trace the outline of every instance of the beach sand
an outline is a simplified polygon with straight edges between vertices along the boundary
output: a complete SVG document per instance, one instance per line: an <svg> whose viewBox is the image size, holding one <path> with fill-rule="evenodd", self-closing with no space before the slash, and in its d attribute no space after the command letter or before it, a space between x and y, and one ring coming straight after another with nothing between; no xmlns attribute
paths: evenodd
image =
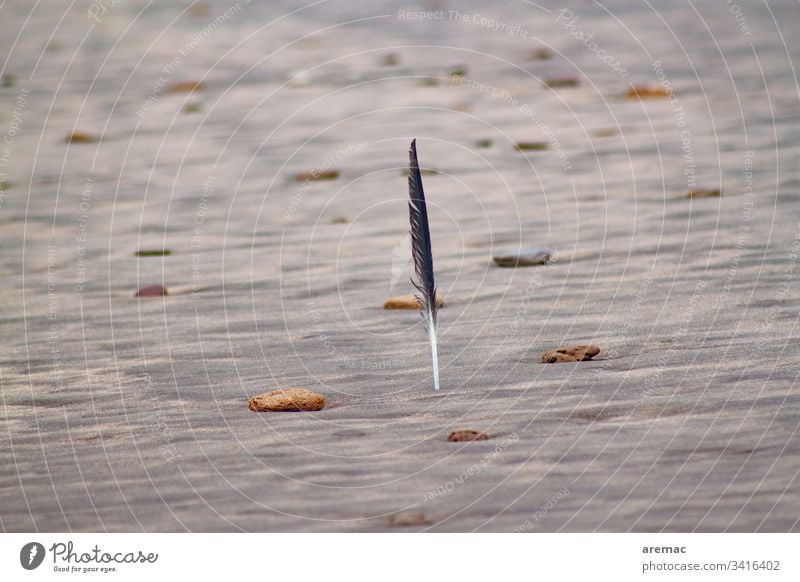
<svg viewBox="0 0 800 582"><path fill-rule="evenodd" d="M207 2L208 12L182 13L189 2L95 4L7 2L0 11L0 54L6 55L1 131L6 142L0 198L0 426L0 526L5 531L792 531L800 530L800 394L798 390L799 110L794 64L800 42L789 26L799 7L788 1L742 7L739 20L724 2L690 9L678 1L632 7L621 1L581 5L570 19L556 3L412 3L401 10L442 10L443 19L413 19L391 3ZM410 139L417 137L429 208L438 289L446 304L438 314L442 390L433 392L429 346L418 312L382 309L386 298L411 293L405 168ZM249 397L281 387L303 387L326 396L319 412L259 413L248 410ZM555 249L555 261L544 267L498 268L493 256L541 246ZM590 342L603 350L592 362L541 364L543 351ZM625 99L632 83L671 89L671 98ZM489 441L447 442L456 429L486 432ZM163 284L169 295L135 298L138 288ZM697 189L720 189L720 197L686 198ZM545 79L573 77L580 81L547 88ZM517 151L518 142L544 142L545 149ZM136 257L136 251L156 249L171 255ZM65 140L75 130L89 139Z"/></svg>

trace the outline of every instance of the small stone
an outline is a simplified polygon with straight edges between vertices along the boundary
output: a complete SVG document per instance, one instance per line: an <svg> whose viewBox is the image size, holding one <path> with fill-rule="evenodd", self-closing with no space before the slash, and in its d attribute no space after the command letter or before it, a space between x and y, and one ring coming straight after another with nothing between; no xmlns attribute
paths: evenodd
<svg viewBox="0 0 800 582"><path fill-rule="evenodd" d="M384 302L384 309L397 309L420 310L422 306L417 298L413 295L404 295L406 296L391 297ZM436 302L438 307L443 307L444 305L443 299L437 295Z"/></svg>
<svg viewBox="0 0 800 582"><path fill-rule="evenodd" d="M207 4L203 2L199 2L191 5L187 10L188 14L194 17L200 18L204 17L208 15L209 9Z"/></svg>
<svg viewBox="0 0 800 582"><path fill-rule="evenodd" d="M315 411L322 410L325 405L325 399L323 395L312 392L303 388L286 388L275 390L251 397L248 402L248 408L252 411L260 412L273 411Z"/></svg>
<svg viewBox="0 0 800 582"><path fill-rule="evenodd" d="M526 60L530 61L547 60L552 57L552 50L545 48L540 48L529 51L526 56Z"/></svg>
<svg viewBox="0 0 800 582"><path fill-rule="evenodd" d="M424 525L430 525L431 521L422 512L400 512L388 517L387 522L390 527L404 527Z"/></svg>
<svg viewBox="0 0 800 582"><path fill-rule="evenodd" d="M164 296L168 295L168 290L164 286L158 285L153 285L149 286L143 287L136 292L135 297L149 297Z"/></svg>
<svg viewBox="0 0 800 582"><path fill-rule="evenodd" d="M668 90L663 87L659 86L634 85L627 90L625 94L626 99L664 98L669 97L670 93Z"/></svg>
<svg viewBox="0 0 800 582"><path fill-rule="evenodd" d="M468 68L465 64L461 63L452 63L448 68L448 75L452 78L458 79L465 76L468 72Z"/></svg>
<svg viewBox="0 0 800 582"><path fill-rule="evenodd" d="M172 254L172 251L167 249L155 249L149 250L140 250L135 253L135 256L140 257L168 256Z"/></svg>
<svg viewBox="0 0 800 582"><path fill-rule="evenodd" d="M384 55L380 63L385 66L397 66L400 62L400 58L399 54L395 53L389 53Z"/></svg>
<svg viewBox="0 0 800 582"><path fill-rule="evenodd" d="M554 77L554 78L545 79L544 83L547 87L554 88L575 87L579 86L580 82L579 79L572 77Z"/></svg>
<svg viewBox="0 0 800 582"><path fill-rule="evenodd" d="M536 247L536 248L494 256L493 258L496 264L501 267L511 267L534 266L546 265L551 261L554 251L548 247Z"/></svg>
<svg viewBox="0 0 800 582"><path fill-rule="evenodd" d="M592 134L595 137L601 138L604 137L610 137L618 134L618 130L614 128L602 128L593 131Z"/></svg>
<svg viewBox="0 0 800 582"><path fill-rule="evenodd" d="M176 93L189 93L201 90L204 88L204 84L200 81L182 81L170 84L164 87L163 91L165 94Z"/></svg>
<svg viewBox="0 0 800 582"><path fill-rule="evenodd" d="M67 135L65 141L68 143L92 143L98 141L97 137L91 134L79 131L74 131Z"/></svg>
<svg viewBox="0 0 800 582"><path fill-rule="evenodd" d="M590 360L595 356L599 354L601 350L597 345L577 345L575 346L555 349L546 352L542 355L541 359L543 363L558 363L584 361Z"/></svg>
<svg viewBox="0 0 800 582"><path fill-rule="evenodd" d="M461 442L480 441L489 440L490 438L489 434L474 430L458 430L451 433L450 434L447 439L448 442Z"/></svg>
<svg viewBox="0 0 800 582"><path fill-rule="evenodd" d="M301 182L308 181L331 180L338 178L340 174L339 170L317 170L309 172L302 172L295 175L295 180Z"/></svg>
<svg viewBox="0 0 800 582"><path fill-rule="evenodd" d="M514 147L518 151L540 151L548 149L548 145L547 142L517 142Z"/></svg>
<svg viewBox="0 0 800 582"><path fill-rule="evenodd" d="M474 146L477 148L489 148L493 145L493 141L490 139L481 139L474 142Z"/></svg>
<svg viewBox="0 0 800 582"><path fill-rule="evenodd" d="M201 105L198 103L188 103L181 109L185 113L197 113L201 111Z"/></svg>
<svg viewBox="0 0 800 582"><path fill-rule="evenodd" d="M687 193L687 198L691 199L696 198L705 198L720 197L722 192L718 189L695 189L697 190L692 190Z"/></svg>
<svg viewBox="0 0 800 582"><path fill-rule="evenodd" d="M329 224L335 225L333 224L346 224L350 221L345 217L339 216L340 217L335 217L330 220Z"/></svg>

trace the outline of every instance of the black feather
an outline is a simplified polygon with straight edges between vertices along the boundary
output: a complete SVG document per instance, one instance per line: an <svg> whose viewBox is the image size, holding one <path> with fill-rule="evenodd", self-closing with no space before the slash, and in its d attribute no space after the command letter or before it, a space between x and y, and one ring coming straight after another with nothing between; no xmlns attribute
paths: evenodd
<svg viewBox="0 0 800 582"><path fill-rule="evenodd" d="M412 283L419 293L417 297L421 304L423 315L429 312L432 320L429 325L434 326L436 322L437 307L430 233L427 208L418 161L416 147L416 140L412 140L409 153L410 161L408 180L410 201L409 200L410 232L412 240L412 253L415 265L416 280L412 279ZM434 330L428 329L429 334Z"/></svg>

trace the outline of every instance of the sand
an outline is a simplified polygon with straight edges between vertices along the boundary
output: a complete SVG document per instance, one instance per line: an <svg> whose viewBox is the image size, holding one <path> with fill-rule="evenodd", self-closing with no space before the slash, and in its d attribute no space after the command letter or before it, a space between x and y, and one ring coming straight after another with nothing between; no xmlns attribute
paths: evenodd
<svg viewBox="0 0 800 582"><path fill-rule="evenodd" d="M683 3L582 5L571 19L552 3L438 3L445 20L411 20L389 2L320 4L208 2L207 16L180 15L186 2L118 3L90 17L90 2L6 3L0 11L0 54L6 55L0 131L9 149L0 160L0 285L0 528L9 531L799 531L798 255L800 251L797 82L792 73L800 42L790 26L799 8L788 1L742 7L740 19L723 2L689 8ZM417 137L430 213L437 282L446 304L438 316L442 391L433 391L429 348L418 313L382 309L385 298L410 293L405 168L411 138ZM258 413L247 410L249 397L292 385L325 395L326 407L318 412ZM498 268L492 256L541 246L554 248L558 259L546 267ZM543 351L576 344L596 344L603 350L592 362L541 364ZM624 99L631 84L670 86L672 99ZM490 441L446 442L456 429L486 432ZM164 284L168 296L134 298L137 288ZM688 190L720 189L721 197L687 199ZM572 77L578 86L547 88L544 79ZM516 151L518 142L546 142L546 150ZM553 58L531 61L526 55L547 46ZM173 251L165 256L134 256L140 249ZM298 174L315 172L328 178L296 180ZM91 139L66 143L73 130Z"/></svg>

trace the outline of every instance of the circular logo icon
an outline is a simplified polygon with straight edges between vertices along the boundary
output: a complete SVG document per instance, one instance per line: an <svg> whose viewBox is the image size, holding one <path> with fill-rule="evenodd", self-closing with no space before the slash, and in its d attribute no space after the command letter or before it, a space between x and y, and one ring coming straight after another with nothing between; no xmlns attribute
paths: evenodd
<svg viewBox="0 0 800 582"><path fill-rule="evenodd" d="M45 555L45 549L43 545L37 542L30 542L23 546L20 552L20 562L23 568L27 570L33 570L40 566L44 559Z"/></svg>

